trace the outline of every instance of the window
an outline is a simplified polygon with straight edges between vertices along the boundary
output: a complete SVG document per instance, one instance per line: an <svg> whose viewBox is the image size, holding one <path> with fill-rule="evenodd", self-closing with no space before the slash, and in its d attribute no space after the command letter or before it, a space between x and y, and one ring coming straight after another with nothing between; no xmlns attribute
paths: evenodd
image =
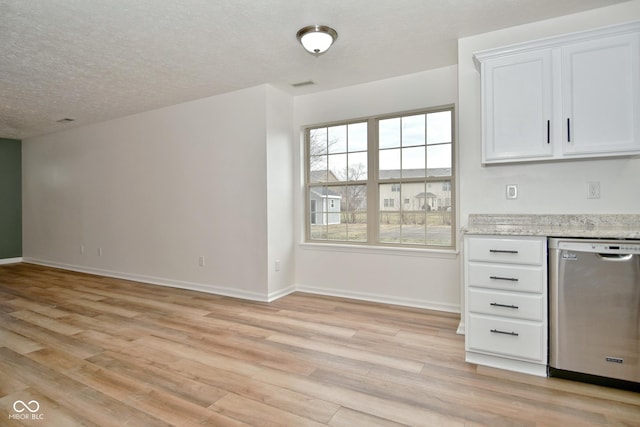
<svg viewBox="0 0 640 427"><path fill-rule="evenodd" d="M334 125L307 130L307 198L309 228L308 239L316 241L332 241L367 242L368 227L367 216L368 140L367 122Z"/></svg>
<svg viewBox="0 0 640 427"><path fill-rule="evenodd" d="M449 107L366 119L359 121L306 128L306 155L307 241L320 242L340 242L427 247L454 247L454 214L453 131L453 108Z"/></svg>

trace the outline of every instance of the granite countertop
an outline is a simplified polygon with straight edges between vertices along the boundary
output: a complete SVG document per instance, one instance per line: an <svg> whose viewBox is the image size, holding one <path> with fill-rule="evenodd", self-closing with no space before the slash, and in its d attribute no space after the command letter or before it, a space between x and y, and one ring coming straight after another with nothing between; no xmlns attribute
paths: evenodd
<svg viewBox="0 0 640 427"><path fill-rule="evenodd" d="M566 215L550 214L470 214L468 225L461 229L462 233L470 234L507 235L532 236L567 237L611 238L622 239L640 239L640 215L632 214L570 214Z"/></svg>

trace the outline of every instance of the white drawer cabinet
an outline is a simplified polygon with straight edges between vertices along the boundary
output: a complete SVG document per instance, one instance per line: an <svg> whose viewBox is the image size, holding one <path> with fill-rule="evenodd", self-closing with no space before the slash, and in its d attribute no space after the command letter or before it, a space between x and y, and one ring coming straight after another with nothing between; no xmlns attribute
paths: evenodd
<svg viewBox="0 0 640 427"><path fill-rule="evenodd" d="M543 274L545 274L541 265L535 266L507 265L492 263L485 263L473 261L469 261L467 265L467 281L469 285L478 288L482 288L541 293L544 282Z"/></svg>
<svg viewBox="0 0 640 427"><path fill-rule="evenodd" d="M508 320L495 316L486 316L471 314L469 320L469 338L468 345L469 349L493 355L532 361L537 364L547 356L543 353L546 349L543 340L546 335L540 322L529 322L514 320Z"/></svg>
<svg viewBox="0 0 640 427"><path fill-rule="evenodd" d="M472 313L477 313L503 317L516 318L526 320L531 320L539 322L543 322L544 310L543 297L539 294L531 294L507 292L471 288L469 291L469 311Z"/></svg>
<svg viewBox="0 0 640 427"><path fill-rule="evenodd" d="M468 362L545 376L547 371L547 246L545 237L527 237L468 235L464 239L464 257L466 358Z"/></svg>
<svg viewBox="0 0 640 427"><path fill-rule="evenodd" d="M546 240L544 243L538 239L532 240L524 240L520 238L510 237L484 237L469 240L468 245L468 251L469 260L473 261L496 262L511 264L523 264L540 266L542 262L542 246L546 245Z"/></svg>

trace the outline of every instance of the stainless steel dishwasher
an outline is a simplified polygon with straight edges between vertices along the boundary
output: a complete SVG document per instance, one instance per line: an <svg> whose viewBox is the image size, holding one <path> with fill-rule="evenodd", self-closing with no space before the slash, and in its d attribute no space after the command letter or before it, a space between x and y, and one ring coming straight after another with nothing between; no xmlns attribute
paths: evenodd
<svg viewBox="0 0 640 427"><path fill-rule="evenodd" d="M549 370L550 375L615 386L640 390L640 240L610 240L549 238L549 313L550 317Z"/></svg>

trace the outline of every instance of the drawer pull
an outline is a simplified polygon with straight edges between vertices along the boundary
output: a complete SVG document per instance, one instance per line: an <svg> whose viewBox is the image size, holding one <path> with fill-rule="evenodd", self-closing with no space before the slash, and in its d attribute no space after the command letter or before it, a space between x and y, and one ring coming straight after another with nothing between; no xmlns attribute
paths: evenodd
<svg viewBox="0 0 640 427"><path fill-rule="evenodd" d="M513 336L518 336L520 335L516 332L511 332L503 331L495 329L491 329L490 332L493 333L508 335Z"/></svg>
<svg viewBox="0 0 640 427"><path fill-rule="evenodd" d="M515 309L519 309L519 307L515 305L509 305L497 303L491 302L490 305L496 307L501 307Z"/></svg>
<svg viewBox="0 0 640 427"><path fill-rule="evenodd" d="M514 254L518 254L518 251L516 250L504 250L494 249L490 249L489 252L492 253L499 253Z"/></svg>
<svg viewBox="0 0 640 427"><path fill-rule="evenodd" d="M490 276L490 279L495 280L503 280L508 281L517 282L520 280L517 278L504 277L496 276Z"/></svg>

